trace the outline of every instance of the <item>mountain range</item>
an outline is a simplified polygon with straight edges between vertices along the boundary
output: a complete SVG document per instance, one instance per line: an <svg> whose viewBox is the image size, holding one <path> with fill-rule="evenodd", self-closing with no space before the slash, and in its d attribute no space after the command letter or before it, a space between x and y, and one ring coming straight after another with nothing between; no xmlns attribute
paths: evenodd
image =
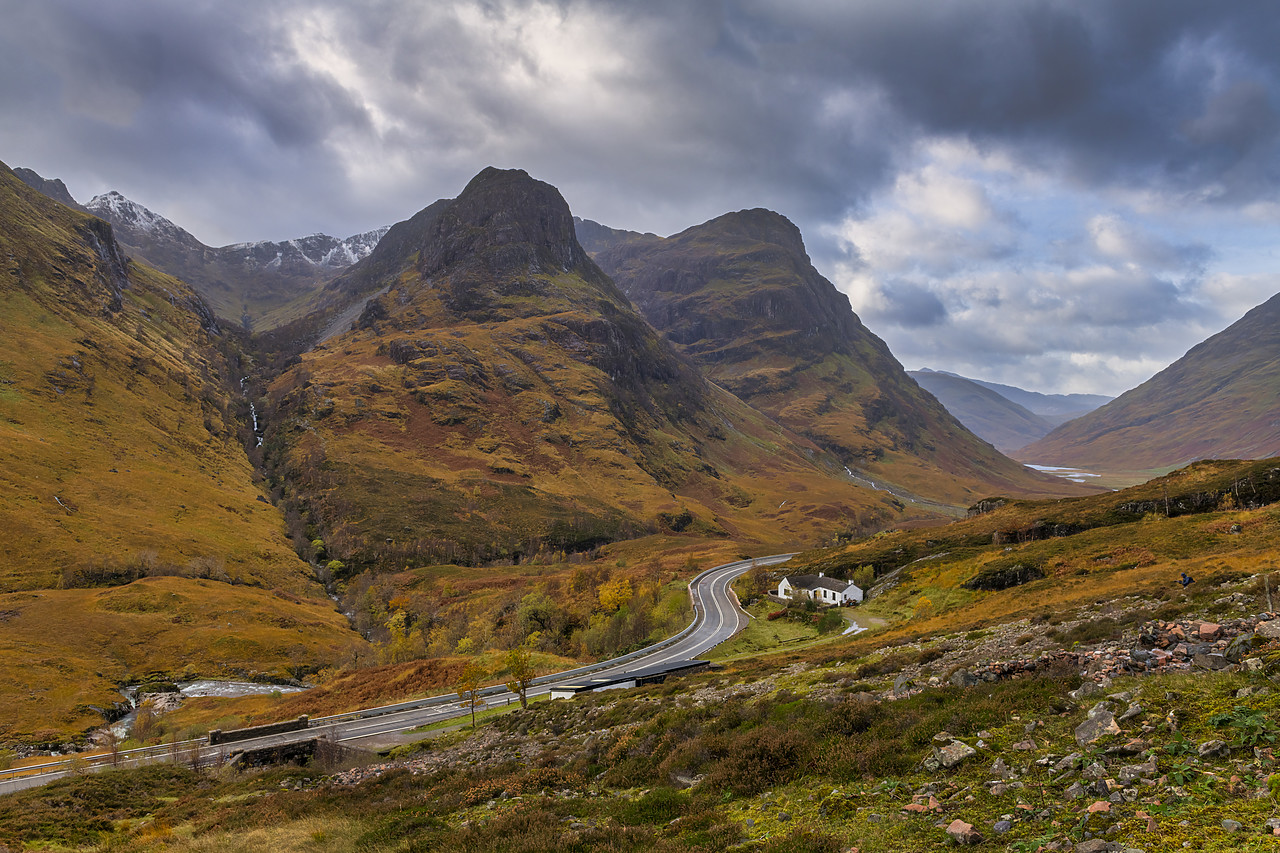
<svg viewBox="0 0 1280 853"><path fill-rule="evenodd" d="M92 214L112 224L116 237L126 252L196 287L219 317L254 331L274 328L305 313L305 298L343 269L367 256L388 229L383 227L342 239L321 234L280 242L262 241L210 248L186 230L115 191L98 195L82 206L75 202L61 180L48 180L25 168L13 172L31 187L60 202Z"/></svg>
<svg viewBox="0 0 1280 853"><path fill-rule="evenodd" d="M759 209L729 213L666 238L577 221L557 189L518 170L484 169L454 198L439 200L390 228L346 241L322 237L210 249L175 224L112 192L76 206L61 182L0 169L0 260L7 259L0 297L0 522L14 534L1 546L0 619L7 626L0 670L17 689L0 695L12 738L37 738L40 707L57 708L58 728L82 726L111 701L114 685L148 675L304 673L365 654L396 625L447 650L510 635L525 598L549 602L544 650L573 656L604 645L579 639L625 611L600 614L594 585L608 580L597 564L589 582L574 568L625 542L639 555L692 546L751 550L807 547L907 526L936 525L988 501L1079 495L1091 490L1022 467L975 434L920 384L962 379L932 372L914 380L810 261L799 229L778 213ZM1274 378L1272 302L1187 355L1186 366L1052 432L1039 449L1090 419L1168 406L1213 411L1250 453L1268 450L1265 388ZM57 671L84 685L73 697L35 689ZM1053 417L1092 400L1027 398ZM1189 438L1178 408L1167 409L1160 426ZM1101 429L1078 446L1105 446Z"/></svg>
<svg viewBox="0 0 1280 853"><path fill-rule="evenodd" d="M931 393L969 429L1004 453L1011 453L1045 436L1060 424L1093 410L1112 399L1098 395L1049 395L1025 390L1012 386L970 379L948 372L923 369L908 373L919 385Z"/></svg>

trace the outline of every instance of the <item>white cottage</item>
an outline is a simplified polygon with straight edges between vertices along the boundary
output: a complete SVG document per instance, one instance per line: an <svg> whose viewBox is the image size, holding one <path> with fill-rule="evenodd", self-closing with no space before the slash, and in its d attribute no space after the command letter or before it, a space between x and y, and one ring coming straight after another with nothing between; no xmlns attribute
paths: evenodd
<svg viewBox="0 0 1280 853"><path fill-rule="evenodd" d="M776 593L779 598L794 600L801 598L807 598L825 606L845 606L861 602L865 596L863 590L854 583L825 577L823 573L815 575L796 575L784 577L780 583Z"/></svg>

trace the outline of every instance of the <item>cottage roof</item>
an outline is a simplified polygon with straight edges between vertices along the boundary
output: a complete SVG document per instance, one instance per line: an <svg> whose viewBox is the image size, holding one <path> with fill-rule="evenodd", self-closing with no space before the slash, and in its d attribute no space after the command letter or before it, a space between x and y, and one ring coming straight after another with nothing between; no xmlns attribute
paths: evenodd
<svg viewBox="0 0 1280 853"><path fill-rule="evenodd" d="M819 575L793 575L785 578L793 588L811 590L822 588L837 592L845 592L853 583Z"/></svg>

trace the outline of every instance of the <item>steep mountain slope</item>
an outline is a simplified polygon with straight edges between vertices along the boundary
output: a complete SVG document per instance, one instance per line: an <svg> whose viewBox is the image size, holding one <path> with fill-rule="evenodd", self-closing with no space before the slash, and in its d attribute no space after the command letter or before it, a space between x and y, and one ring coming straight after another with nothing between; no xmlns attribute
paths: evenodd
<svg viewBox="0 0 1280 853"><path fill-rule="evenodd" d="M1160 469L1204 458L1269 458L1280 453L1280 294L1255 308L1230 327L1191 349L1180 359L1143 384L1097 410L1068 423L1018 452L1019 458L1041 464L1106 469Z"/></svg>
<svg viewBox="0 0 1280 853"><path fill-rule="evenodd" d="M263 241L210 248L179 225L114 191L94 197L84 207L76 204L61 181L44 179L31 170L19 170L19 176L29 185L63 204L85 210L109 222L126 252L194 286L222 318L258 331L275 327L304 315L309 307L306 299L337 273L369 254L387 229L382 228L340 239L321 234L280 242Z"/></svg>
<svg viewBox="0 0 1280 853"><path fill-rule="evenodd" d="M752 405L832 452L849 468L931 500L965 506L993 492L1059 494L1069 487L1031 472L976 437L908 377L883 342L862 325L844 297L812 267L797 227L775 212L757 209L728 214L665 239L649 235L601 234L596 259L653 324L702 367L708 377Z"/></svg>
<svg viewBox="0 0 1280 853"><path fill-rule="evenodd" d="M988 387L975 381L953 374L928 370L907 372L920 386L935 396L966 428L1004 453L1009 453L1048 434L1054 425Z"/></svg>
<svg viewBox="0 0 1280 853"><path fill-rule="evenodd" d="M759 541L814 541L840 529L870 529L900 515L892 496L857 487L812 445L786 432L700 377L638 314L576 241L568 207L555 189L519 171L484 170L454 200L438 202L392 230L371 256L328 287L329 295L383 291L367 303L354 329L309 352L273 386L268 453L331 549L352 571L371 566L399 568L410 562L518 559L543 551L582 551L606 542L663 530Z"/></svg>
<svg viewBox="0 0 1280 853"><path fill-rule="evenodd" d="M114 684L152 672L202 674L263 672L321 665L348 643L358 642L288 542L280 514L257 489L244 447L231 357L219 351L222 334L206 305L186 284L125 259L107 222L63 206L32 190L0 163L0 531L0 740L31 738L103 723L93 707L108 707L119 700Z"/></svg>

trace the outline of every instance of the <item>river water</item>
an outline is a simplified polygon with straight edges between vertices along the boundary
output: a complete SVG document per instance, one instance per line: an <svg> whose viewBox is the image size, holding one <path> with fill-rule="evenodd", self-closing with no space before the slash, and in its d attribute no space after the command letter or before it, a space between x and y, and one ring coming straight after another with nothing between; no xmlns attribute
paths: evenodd
<svg viewBox="0 0 1280 853"><path fill-rule="evenodd" d="M179 691L184 698L208 697L237 698L243 696L301 692L307 688L249 682L204 680L186 682L178 682ZM111 726L112 731L120 738L127 738L131 731L137 712L135 691L137 687L123 688L121 692L134 708L129 713Z"/></svg>

